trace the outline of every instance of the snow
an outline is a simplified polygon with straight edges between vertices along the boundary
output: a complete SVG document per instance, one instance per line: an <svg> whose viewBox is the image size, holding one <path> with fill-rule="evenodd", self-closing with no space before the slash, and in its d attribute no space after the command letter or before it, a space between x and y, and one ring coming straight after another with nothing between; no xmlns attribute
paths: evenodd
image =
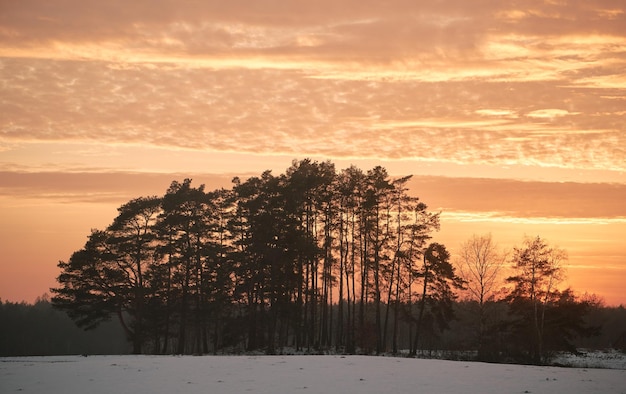
<svg viewBox="0 0 626 394"><path fill-rule="evenodd" d="M554 364L580 368L599 368L622 369L626 370L626 355L622 352L613 349L599 350L591 350L579 349L577 354L573 354L568 352L564 352L556 356L552 361Z"/></svg>
<svg viewBox="0 0 626 394"><path fill-rule="evenodd" d="M606 369L545 367L404 358L361 356L246 356L76 356L0 358L0 393L86 393L90 394L109 393L211 393L270 393L274 394L313 393L529 393L626 393L626 370Z"/></svg>

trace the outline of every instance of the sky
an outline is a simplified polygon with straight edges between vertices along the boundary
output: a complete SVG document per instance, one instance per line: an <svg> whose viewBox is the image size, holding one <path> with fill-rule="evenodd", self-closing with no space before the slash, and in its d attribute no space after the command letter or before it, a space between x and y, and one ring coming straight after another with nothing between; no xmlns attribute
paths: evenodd
<svg viewBox="0 0 626 394"><path fill-rule="evenodd" d="M255 176L268 169L279 175L296 159L331 160L340 170L353 164L365 170L381 164L394 176L414 175L410 190L434 211L441 211L441 230L433 237L453 252L474 234L488 234L505 251L521 245L525 236L539 236L568 252L566 287L602 297L608 305L626 304L626 98L626 5L616 0L566 1L555 0L514 2L495 0L390 1L344 0L173 1L0 0L0 300L32 302L55 286L56 264L83 246L91 228L105 228L116 215L116 208L133 197L164 194L171 181L189 178L210 188L229 187L232 176Z"/></svg>

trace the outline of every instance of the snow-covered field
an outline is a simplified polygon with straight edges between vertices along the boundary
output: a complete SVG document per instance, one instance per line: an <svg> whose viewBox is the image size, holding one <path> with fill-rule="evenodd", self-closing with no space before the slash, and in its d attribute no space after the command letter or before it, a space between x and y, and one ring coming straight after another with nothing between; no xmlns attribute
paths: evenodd
<svg viewBox="0 0 626 394"><path fill-rule="evenodd" d="M263 393L282 394L305 393L513 393L626 393L626 370L606 369L544 367L367 356L121 356L61 356L57 357L30 357L0 358L0 393L85 393L89 394L108 393L199 393L208 394L231 393Z"/></svg>

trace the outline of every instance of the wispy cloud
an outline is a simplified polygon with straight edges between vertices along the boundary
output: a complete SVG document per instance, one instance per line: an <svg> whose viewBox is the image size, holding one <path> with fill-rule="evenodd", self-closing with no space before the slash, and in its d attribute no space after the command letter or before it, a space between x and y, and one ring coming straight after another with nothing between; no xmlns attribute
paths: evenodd
<svg viewBox="0 0 626 394"><path fill-rule="evenodd" d="M207 189L211 190L230 186L231 176L222 174L203 174L194 176L189 174L157 174L109 172L105 173L89 172L41 172L35 173L4 171L0 171L0 198L8 198L11 204L20 204L26 201L37 200L42 204L99 203L120 205L133 198L155 195L163 195L172 181L181 181L186 178L192 178L196 185L205 184Z"/></svg>
<svg viewBox="0 0 626 394"><path fill-rule="evenodd" d="M462 221L473 221L581 224L615 222L626 223L626 185L620 184L584 183L565 182L561 183L478 178L456 178L416 175L409 182L410 193L418 197L434 211L443 211L446 217ZM230 188L233 176L245 177L260 174L160 173L74 171L70 172L53 171L38 172L11 171L7 169L0 171L0 197L17 197L52 202L111 202L121 204L132 198L150 195L163 195L172 181L192 178L195 184L206 184L207 189ZM272 168L278 174L288 166L287 162L282 168ZM457 198L460 193L464 198Z"/></svg>
<svg viewBox="0 0 626 394"><path fill-rule="evenodd" d="M482 220L503 221L512 220L551 221L556 222L581 221L626 220L626 207L623 203L626 199L626 185L621 184L560 182L543 182L477 178L422 177L413 178L410 184L412 190L434 209L441 209L448 215L456 216L465 220ZM464 198L457 198L461 193Z"/></svg>
<svg viewBox="0 0 626 394"><path fill-rule="evenodd" d="M569 115L576 115L581 113L570 113L569 111L561 109L542 109L538 110L534 110L525 115L531 118L542 119L552 119L561 117Z"/></svg>
<svg viewBox="0 0 626 394"><path fill-rule="evenodd" d="M570 218L556 217L525 217L511 216L510 213L496 212L473 212L450 211L442 213L444 219L468 223L483 222L492 223L515 224L542 225L555 225L559 226L580 225L597 225L620 224L626 224L626 217L594 218L578 218L574 217Z"/></svg>

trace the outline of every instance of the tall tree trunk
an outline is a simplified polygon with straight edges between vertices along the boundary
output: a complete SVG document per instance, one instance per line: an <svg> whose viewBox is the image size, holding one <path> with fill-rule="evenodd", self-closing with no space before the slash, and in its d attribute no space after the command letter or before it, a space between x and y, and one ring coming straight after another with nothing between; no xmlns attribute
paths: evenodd
<svg viewBox="0 0 626 394"><path fill-rule="evenodd" d="M423 317L425 309L426 299L428 282L429 272L428 265L425 269L424 275L424 279L423 288L421 299L419 305L419 312L416 324L416 330L413 345L413 350L410 355L416 356L419 344L419 340L421 332L422 324ZM426 264L424 255L424 263Z"/></svg>
<svg viewBox="0 0 626 394"><path fill-rule="evenodd" d="M341 209L338 214L340 222L339 225L339 235L338 233L339 241L339 287L338 304L337 308L338 312L337 317L337 329L335 342L337 351L344 343L343 327L344 319L344 281L344 267L346 263L344 251L344 230L343 213Z"/></svg>
<svg viewBox="0 0 626 394"><path fill-rule="evenodd" d="M387 298L386 303L387 307L385 311L385 316L383 326L383 342L386 348L387 344L388 325L390 312L392 308L392 295L394 287L395 275L395 271L396 256L394 256L391 266L390 271L391 274L388 286Z"/></svg>
<svg viewBox="0 0 626 394"><path fill-rule="evenodd" d="M397 268L397 275L395 296L394 305L394 318L393 327L392 346L392 350L393 354L398 354L398 327L399 323L400 301L400 282L401 284L400 278L401 272L400 265L401 267L400 261L398 261Z"/></svg>
<svg viewBox="0 0 626 394"><path fill-rule="evenodd" d="M303 303L303 289L304 281L303 277L304 273L303 265L303 259L301 255L298 258L297 271L297 296L296 300L295 333L295 347L298 352L302 349L304 323L303 322L303 314L305 314L305 309Z"/></svg>

